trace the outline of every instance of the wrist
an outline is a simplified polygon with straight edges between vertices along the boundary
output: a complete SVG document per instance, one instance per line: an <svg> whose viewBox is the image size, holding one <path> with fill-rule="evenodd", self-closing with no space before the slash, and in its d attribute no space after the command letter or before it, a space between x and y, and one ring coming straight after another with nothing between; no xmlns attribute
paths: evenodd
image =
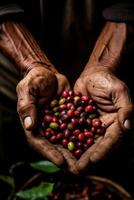
<svg viewBox="0 0 134 200"><path fill-rule="evenodd" d="M21 71L22 75L24 75L26 74L32 69L39 66L39 67L42 66L47 69L55 73L57 73L57 71L54 66L49 60L36 42L35 40L27 29L20 23L9 21L1 24L0 41L0 47L3 52L14 62L17 68Z"/></svg>
<svg viewBox="0 0 134 200"><path fill-rule="evenodd" d="M85 68L81 74L80 77L82 78L86 76L90 76L91 74L101 72L116 73L114 69L107 66L103 66L98 64L99 63L92 63L94 64L89 65L91 64L87 64Z"/></svg>
<svg viewBox="0 0 134 200"><path fill-rule="evenodd" d="M95 67L106 70L108 68L111 72L115 73L120 65L120 62L125 52L127 46L128 32L128 25L124 23L107 22L102 31L96 43L92 53L87 64L85 69L91 68L95 66Z"/></svg>

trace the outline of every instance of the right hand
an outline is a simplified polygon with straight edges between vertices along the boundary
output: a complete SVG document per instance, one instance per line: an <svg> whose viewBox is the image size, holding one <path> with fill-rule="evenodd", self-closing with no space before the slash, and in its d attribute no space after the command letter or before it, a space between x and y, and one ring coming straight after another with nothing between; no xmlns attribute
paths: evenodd
<svg viewBox="0 0 134 200"><path fill-rule="evenodd" d="M28 141L31 146L46 158L53 162L54 163L59 166L63 165L65 163L65 159L63 153L61 152L53 145L47 140L42 138L36 131L37 120L38 118L37 107L45 104L52 96L56 94L60 94L62 90L69 90L70 86L68 81L64 75L58 73L54 73L47 69L43 67L38 67L31 69L25 77L21 80L17 86L18 103L17 108L20 118L23 127ZM69 171L73 170L73 167L69 167ZM76 165L71 161L71 166L72 166Z"/></svg>

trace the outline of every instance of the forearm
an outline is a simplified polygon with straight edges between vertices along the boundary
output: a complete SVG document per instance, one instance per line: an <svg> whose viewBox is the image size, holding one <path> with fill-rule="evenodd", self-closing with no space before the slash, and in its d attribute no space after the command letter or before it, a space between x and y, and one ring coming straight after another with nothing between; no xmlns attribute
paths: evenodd
<svg viewBox="0 0 134 200"><path fill-rule="evenodd" d="M86 71L92 67L95 66L109 69L113 72L115 72L118 67L124 53L126 49L128 39L129 29L128 25L125 23L121 23L107 22L102 31L97 41L90 57L84 70L85 71Z"/></svg>
<svg viewBox="0 0 134 200"><path fill-rule="evenodd" d="M23 24L15 22L5 22L0 25L0 47L1 51L2 51L15 62L16 66L21 70L22 74L25 74L33 68L40 66L44 66L44 67L49 69L55 73L57 72L55 68L51 62L50 62L35 40Z"/></svg>

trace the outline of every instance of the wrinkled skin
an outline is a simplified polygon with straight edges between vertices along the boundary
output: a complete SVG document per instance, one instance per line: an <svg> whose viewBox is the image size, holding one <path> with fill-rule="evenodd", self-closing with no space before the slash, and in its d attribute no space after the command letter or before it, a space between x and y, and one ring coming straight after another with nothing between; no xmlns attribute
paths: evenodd
<svg viewBox="0 0 134 200"><path fill-rule="evenodd" d="M70 153L70 152L59 145L55 145L50 144L47 140L40 138L40 136L34 134L34 127L37 121L37 112L36 108L37 104L41 105L45 103L54 94L58 94L64 89L68 90L70 86L69 86L68 82L64 76L60 74L55 75L51 72L43 68L36 68L31 70L23 80L19 83L17 87L18 101L18 110L22 124L24 128L28 142L40 153L46 158L47 158L59 166L65 166L66 169L72 173L77 175L86 170L87 167L91 164L96 162L104 158L118 143L123 135L130 127L129 120L131 116L133 109L127 86L121 81L110 71L105 68L91 67L89 69L82 73L76 82L74 88L75 92L79 91L84 95L90 96L96 101L99 111L102 122L107 127L105 135L98 138L95 144L86 151L77 162L76 158ZM30 128L26 130L23 124L25 116L32 116L33 125ZM127 127L123 126L126 119L127 121Z"/></svg>
<svg viewBox="0 0 134 200"><path fill-rule="evenodd" d="M100 115L100 117L103 123L107 128L104 136L100 136L97 140L95 144L86 151L77 162L77 167L79 171L84 171L91 164L96 162L104 158L107 154L113 150L127 130L130 129L130 118L133 110L133 106L130 98L128 89L124 82L120 80L109 70L105 68L97 67L94 66L89 68L84 72L82 74L76 82L73 90L81 92L84 95L90 96L96 101Z"/></svg>
<svg viewBox="0 0 134 200"><path fill-rule="evenodd" d="M58 94L63 90L68 90L70 87L66 77L61 74L55 74L49 70L43 67L38 67L31 70L28 73L25 77L25 78L20 81L17 87L18 103L17 108L23 128L24 128L27 139L30 145L46 158L47 158L59 166L63 164L64 164L65 160L62 154L51 144L46 140L41 138L38 133L35 133L38 115L37 112L37 107L43 105L54 95ZM24 120L29 116L30 116L32 120L32 124L28 127L26 128L24 125Z"/></svg>

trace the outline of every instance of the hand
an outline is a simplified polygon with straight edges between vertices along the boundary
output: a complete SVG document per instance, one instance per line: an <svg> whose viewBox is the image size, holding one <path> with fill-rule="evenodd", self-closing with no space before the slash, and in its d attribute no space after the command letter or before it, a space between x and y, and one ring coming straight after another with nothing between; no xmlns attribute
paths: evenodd
<svg viewBox="0 0 134 200"><path fill-rule="evenodd" d="M17 108L20 118L22 125L24 128L27 139L30 145L33 147L40 153L45 157L47 158L56 164L60 166L64 163L64 158L60 152L52 145L46 140L42 139L42 137L35 133L36 129L37 120L38 118L37 107L45 104L48 100L50 98L55 94L59 94L62 90L68 90L70 87L66 77L61 74L55 73L55 74L49 70L43 67L38 67L31 69L25 77L19 83L17 87L18 103Z"/></svg>
<svg viewBox="0 0 134 200"><path fill-rule="evenodd" d="M110 152L111 152L120 140L126 130L130 129L130 117L132 113L133 109L133 105L132 105L127 86L112 73L108 69L104 68L103 69L99 66L95 67L92 67L83 73L77 81L73 89L80 92L84 95L90 96L96 101L100 115L101 120L106 127L106 131L104 136L100 136L96 141L94 145L89 148L80 158L77 163L78 170L82 171L86 169L89 165L98 161L102 159Z"/></svg>

